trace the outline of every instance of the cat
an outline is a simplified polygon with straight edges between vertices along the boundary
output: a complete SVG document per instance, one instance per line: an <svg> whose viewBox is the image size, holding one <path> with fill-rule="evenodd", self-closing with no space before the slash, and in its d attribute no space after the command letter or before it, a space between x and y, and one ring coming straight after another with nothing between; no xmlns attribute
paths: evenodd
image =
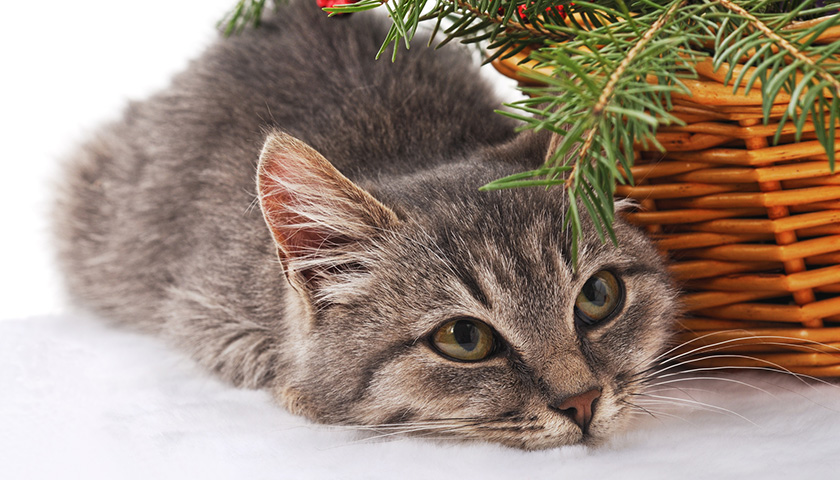
<svg viewBox="0 0 840 480"><path fill-rule="evenodd" d="M517 132L515 122L493 112L499 104L462 47L424 48L419 38L393 62L373 59L388 31L384 19L367 13L331 19L311 2L292 2L237 38L220 39L163 90L145 101L130 103L120 120L105 126L66 161L54 214L57 258L73 301L114 322L157 335L187 351L197 362L239 387L266 389L290 411L317 422L465 440L488 441L525 449L600 443L626 426L647 371L668 340L675 311L675 292L660 256L641 232L619 220L614 226L620 247L600 242L591 223L584 221L577 267L571 262L569 237L563 228L567 198L561 189L520 189L481 193L477 188L494 179L542 164L550 139L544 133Z"/></svg>

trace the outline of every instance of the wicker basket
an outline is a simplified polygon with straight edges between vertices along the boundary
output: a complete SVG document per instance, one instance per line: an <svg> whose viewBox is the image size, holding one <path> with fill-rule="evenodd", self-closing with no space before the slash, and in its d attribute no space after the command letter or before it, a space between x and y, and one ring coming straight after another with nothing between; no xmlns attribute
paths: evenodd
<svg viewBox="0 0 840 480"><path fill-rule="evenodd" d="M701 349L707 356L691 365L718 367L780 368L813 376L840 376L840 173L831 174L825 152L814 136L814 124L806 124L800 142L794 142L794 125L787 124L777 145L770 144L789 97L780 93L769 125L762 125L761 94L755 89L747 95L733 93L733 85L722 85L728 64L714 72L710 60L696 65L700 79L684 81L693 95L673 95L674 114L688 125L660 128L657 138L668 152L636 146L635 186L617 186L617 195L638 200L643 210L627 215L632 223L644 227L671 261L670 269L683 288L682 301L686 309L679 340L689 343L676 354ZM535 84L521 73L535 67L527 62L527 51L493 64L499 71L528 85ZM827 30L818 41L829 42L840 40L840 27Z"/></svg>

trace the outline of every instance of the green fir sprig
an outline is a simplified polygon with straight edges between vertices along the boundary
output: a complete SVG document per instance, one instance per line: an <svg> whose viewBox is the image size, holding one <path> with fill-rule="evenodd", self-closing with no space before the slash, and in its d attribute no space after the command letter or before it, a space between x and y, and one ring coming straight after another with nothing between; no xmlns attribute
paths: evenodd
<svg viewBox="0 0 840 480"><path fill-rule="evenodd" d="M498 112L522 121L523 128L553 132L552 153L541 168L499 179L481 188L486 190L538 186L562 186L569 194L567 221L575 248L581 227L581 208L592 218L602 241L615 238L612 228L614 218L613 197L616 183L634 183L630 172L634 159L633 144L652 145L662 150L655 137L659 127L683 123L670 113L673 93L691 94L681 80L696 77L695 62L705 57L711 58L716 69L746 61L744 69L727 69L726 81L737 95L761 90L764 124L770 123L773 103L782 91L792 98L780 119L774 141L778 141L785 125L794 123L797 141L810 120L834 170L836 131L840 124L840 42L821 44L814 41L819 34L840 24L840 2L815 0L510 0L363 0L354 4L324 9L331 13L349 13L385 7L393 23L383 43L380 56L390 44L395 56L401 43L408 49L420 23L431 21L443 44L453 40L481 45L489 60L507 58L526 50L538 69L529 74L545 86L522 88L530 97L508 105L514 110ZM258 23L266 0L240 1L226 20L226 33L235 32L247 23ZM800 22L821 17L819 22Z"/></svg>
<svg viewBox="0 0 840 480"><path fill-rule="evenodd" d="M239 33L250 24L254 27L259 27L266 6L267 0L238 0L234 8L227 13L217 24L222 30L225 36L229 36L235 33Z"/></svg>

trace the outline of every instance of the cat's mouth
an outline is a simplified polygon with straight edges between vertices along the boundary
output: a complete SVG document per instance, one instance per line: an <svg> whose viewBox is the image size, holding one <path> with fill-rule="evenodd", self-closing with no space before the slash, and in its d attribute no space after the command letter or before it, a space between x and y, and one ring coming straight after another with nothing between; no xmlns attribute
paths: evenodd
<svg viewBox="0 0 840 480"><path fill-rule="evenodd" d="M573 421L567 418L557 416L556 412L548 412L548 415L534 415L526 418L520 417L512 417L506 422L497 421L482 425L476 438L497 442L510 447L527 450L541 450L573 445L598 446L604 443L609 436L609 427L613 422L601 416L594 418L590 424L584 427L579 426Z"/></svg>
<svg viewBox="0 0 840 480"><path fill-rule="evenodd" d="M510 447L526 450L542 450L574 445L583 445L591 447L598 446L604 443L607 438L595 432L589 431L584 432L579 429L566 428L559 431L554 431L550 428L537 428L527 431L519 431L515 438L499 439L499 442Z"/></svg>
<svg viewBox="0 0 840 480"><path fill-rule="evenodd" d="M582 445L594 447L604 444L611 436L625 427L628 417L623 409L615 403L615 395L612 389L606 388L604 396L592 401L592 408L591 417L584 422L568 412L559 412L555 409L551 408L546 409L542 414L530 417L524 423L530 427L516 431L516 435L501 443L517 448L528 450L538 450L573 445Z"/></svg>

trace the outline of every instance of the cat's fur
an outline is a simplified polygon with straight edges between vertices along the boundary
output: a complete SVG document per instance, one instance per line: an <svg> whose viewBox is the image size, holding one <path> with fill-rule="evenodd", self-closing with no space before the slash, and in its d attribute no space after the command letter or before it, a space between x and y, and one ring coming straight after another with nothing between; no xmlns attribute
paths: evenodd
<svg viewBox="0 0 840 480"><path fill-rule="evenodd" d="M492 179L539 165L547 152L547 136L513 133L514 124L492 111L498 106L464 53L452 47L433 52L417 41L393 63L373 59L386 33L382 21L369 14L331 20L309 1L288 6L239 38L220 40L160 93L146 101L130 105L121 120L103 129L68 162L55 219L60 261L70 293L82 304L103 316L157 334L177 343L199 362L238 386L269 389L286 408L317 421L350 425L404 425L407 432L493 441L528 449L601 440L619 429L629 416L628 395L638 392L640 376L664 343L673 311L673 293L658 255L640 233L620 222L615 227L621 247L600 243L588 223L582 235L578 272L570 265L569 242L562 229L565 198L561 190L528 189L483 193L476 188ZM462 315L484 320L505 340L505 351L484 361L467 363L445 359L429 345L428 336L445 321ZM573 306L584 281L603 268L617 273L626 285L627 299L618 318L597 328L583 329L574 321ZM601 389L590 427L585 432L555 407L559 401L591 388Z"/></svg>

